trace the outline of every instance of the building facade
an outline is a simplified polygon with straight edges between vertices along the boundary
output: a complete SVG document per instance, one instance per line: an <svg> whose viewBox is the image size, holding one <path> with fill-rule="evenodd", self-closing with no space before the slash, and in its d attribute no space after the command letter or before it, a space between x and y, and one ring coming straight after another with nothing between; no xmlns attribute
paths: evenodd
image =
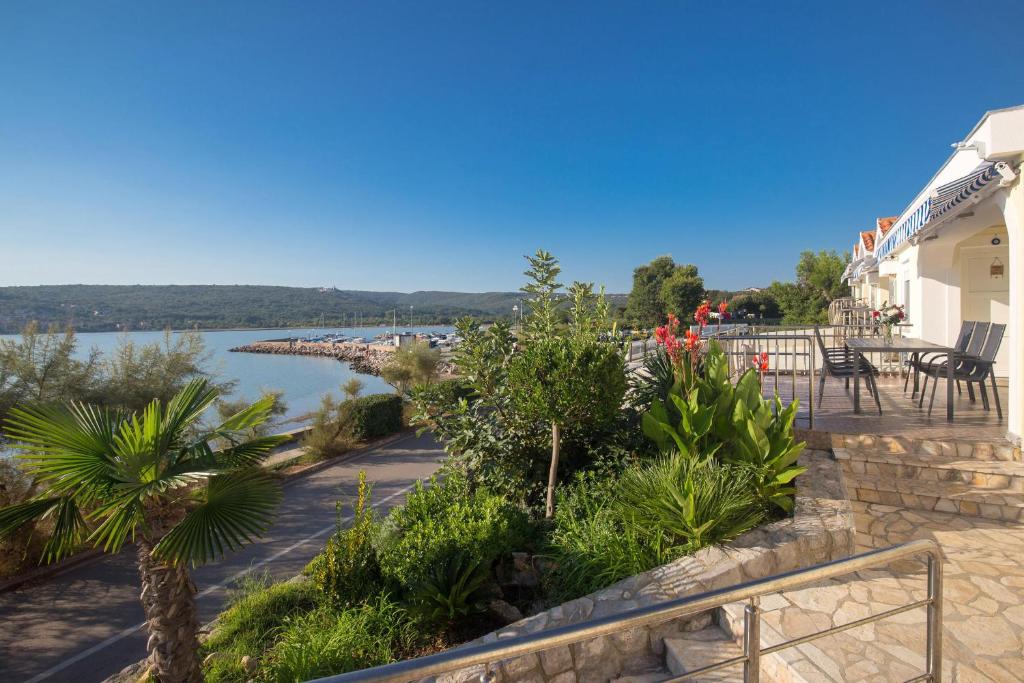
<svg viewBox="0 0 1024 683"><path fill-rule="evenodd" d="M964 319L1005 324L1007 329L996 359L996 374L1008 388L1003 392L1008 439L1019 442L1024 430L1024 184L1020 179L1024 150L1024 105L988 112L963 140L953 145L953 153L896 218L877 218L875 230L860 232L847 276L854 295L875 309L886 303L904 305L907 316L907 334L945 345L953 345Z"/></svg>

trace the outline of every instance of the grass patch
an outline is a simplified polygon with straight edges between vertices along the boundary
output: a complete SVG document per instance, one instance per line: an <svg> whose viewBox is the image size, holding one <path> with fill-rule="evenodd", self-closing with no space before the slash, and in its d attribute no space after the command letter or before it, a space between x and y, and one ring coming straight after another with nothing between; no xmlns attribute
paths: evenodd
<svg viewBox="0 0 1024 683"><path fill-rule="evenodd" d="M387 596L381 595L359 606L338 610L324 605L306 614L288 618L279 639L266 654L261 667L260 678L268 681L298 683L312 679L387 663L410 656L415 652L421 637L416 626L407 613Z"/></svg>
<svg viewBox="0 0 1024 683"><path fill-rule="evenodd" d="M206 680L211 683L224 682L244 682L252 677L242 668L241 657L248 656L260 660L265 650L275 642L288 620L317 608L321 604L320 592L309 581L294 581L272 584L266 576L251 576L242 580L232 595L228 609L221 614L213 634L204 644L202 650L203 657L216 653L206 666Z"/></svg>

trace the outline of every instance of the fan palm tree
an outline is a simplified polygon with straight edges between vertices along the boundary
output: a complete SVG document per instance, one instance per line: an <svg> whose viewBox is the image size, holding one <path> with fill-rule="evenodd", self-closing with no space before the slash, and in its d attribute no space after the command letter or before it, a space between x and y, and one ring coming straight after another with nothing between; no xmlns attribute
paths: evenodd
<svg viewBox="0 0 1024 683"><path fill-rule="evenodd" d="M114 554L127 542L134 541L141 584L141 599L146 618L151 675L161 683L190 683L203 679L198 654L198 619L189 567L208 562L253 540L270 526L281 493L273 477L258 465L284 439L279 436L245 437L271 414L275 398L267 396L209 429L199 422L207 408L216 400L219 392L204 380L195 380L165 403L155 400L139 413L126 414L81 403L22 407L12 410L6 428L38 486L35 498L0 510L0 538L38 520L47 518L52 528L41 559L45 562L58 561L86 542Z"/></svg>

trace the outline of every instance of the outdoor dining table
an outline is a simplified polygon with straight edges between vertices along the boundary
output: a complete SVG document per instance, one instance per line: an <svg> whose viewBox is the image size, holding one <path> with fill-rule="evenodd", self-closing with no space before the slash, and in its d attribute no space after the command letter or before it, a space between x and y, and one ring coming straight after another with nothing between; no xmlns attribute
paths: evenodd
<svg viewBox="0 0 1024 683"><path fill-rule="evenodd" d="M954 418L954 400L953 395L955 380L955 350L950 347L937 344L913 337L895 337L888 342L882 337L853 337L847 339L845 343L847 348L854 352L855 356L853 365L854 377L854 413L860 413L860 361L864 354L870 352L890 352L914 354L933 353L941 353L949 355L946 365L947 375L946 418L951 423Z"/></svg>

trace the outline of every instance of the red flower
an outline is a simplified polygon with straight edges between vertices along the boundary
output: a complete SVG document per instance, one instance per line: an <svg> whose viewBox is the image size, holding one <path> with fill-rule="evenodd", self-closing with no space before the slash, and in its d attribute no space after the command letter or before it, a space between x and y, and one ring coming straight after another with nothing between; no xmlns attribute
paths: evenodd
<svg viewBox="0 0 1024 683"><path fill-rule="evenodd" d="M724 300L718 304L718 311L721 316L725 316L727 312L728 304Z"/></svg>
<svg viewBox="0 0 1024 683"><path fill-rule="evenodd" d="M656 343L665 347L666 352L673 361L678 362L683 345L678 339L676 335L679 327L679 320L675 315L668 313L668 323L655 329L655 337Z"/></svg>
<svg viewBox="0 0 1024 683"><path fill-rule="evenodd" d="M700 335L688 329L685 332L685 341L684 345L687 352L692 352L697 349L700 343Z"/></svg>
<svg viewBox="0 0 1024 683"><path fill-rule="evenodd" d="M881 311L875 310L873 311L872 312L872 316L877 319L878 318L879 318L881 314L880 312Z"/></svg>
<svg viewBox="0 0 1024 683"><path fill-rule="evenodd" d="M706 300L699 305L694 314L694 320L702 327L706 326L709 320L711 307L709 301Z"/></svg>
<svg viewBox="0 0 1024 683"><path fill-rule="evenodd" d="M905 315L904 311L901 309L897 312L897 316L899 320L903 320L905 319Z"/></svg>
<svg viewBox="0 0 1024 683"><path fill-rule="evenodd" d="M769 370L769 360L768 353L763 351L759 354L752 357L752 364L762 375Z"/></svg>

